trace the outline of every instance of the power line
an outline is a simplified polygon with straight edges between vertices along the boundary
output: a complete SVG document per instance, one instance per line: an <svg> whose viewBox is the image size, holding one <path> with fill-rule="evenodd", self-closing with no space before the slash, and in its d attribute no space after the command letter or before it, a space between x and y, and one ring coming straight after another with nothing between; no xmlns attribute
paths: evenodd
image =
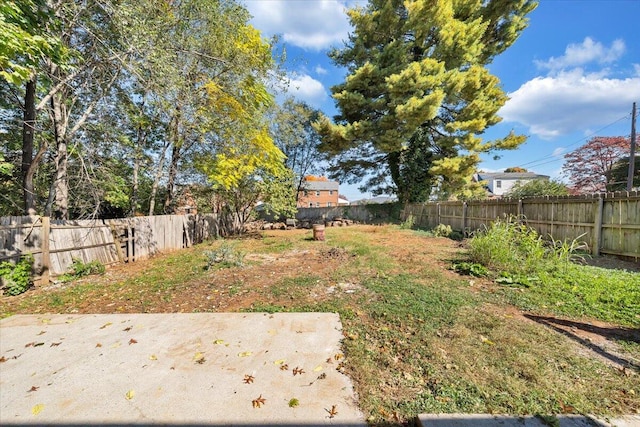
<svg viewBox="0 0 640 427"><path fill-rule="evenodd" d="M576 145L586 140L596 136L601 132L626 119L630 118L630 114L626 114L626 115L618 119L587 135L567 145L565 149ZM553 155L548 155L535 160L534 160L518 165L518 167L528 166L533 167L540 166L564 160ZM553 160L544 161L549 159Z"/></svg>

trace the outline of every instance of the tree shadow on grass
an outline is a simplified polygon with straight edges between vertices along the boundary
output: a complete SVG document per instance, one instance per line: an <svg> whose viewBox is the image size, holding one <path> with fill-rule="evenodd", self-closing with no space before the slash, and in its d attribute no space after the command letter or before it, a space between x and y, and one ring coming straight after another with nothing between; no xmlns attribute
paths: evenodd
<svg viewBox="0 0 640 427"><path fill-rule="evenodd" d="M551 317L528 314L522 314L527 318L552 329L564 335L603 357L620 366L625 367L630 367L640 371L640 364L636 361L617 354L614 354L601 346L579 335L577 330L599 335L610 340L617 340L633 342L640 344L640 329L635 328L615 327L601 327L585 323Z"/></svg>

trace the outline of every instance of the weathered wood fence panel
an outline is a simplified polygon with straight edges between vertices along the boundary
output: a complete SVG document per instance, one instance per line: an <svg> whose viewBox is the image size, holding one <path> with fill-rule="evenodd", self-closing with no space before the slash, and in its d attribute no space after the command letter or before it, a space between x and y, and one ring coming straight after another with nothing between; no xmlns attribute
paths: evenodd
<svg viewBox="0 0 640 427"><path fill-rule="evenodd" d="M640 193L636 192L628 197L614 197L604 198L602 211L601 252L634 257L640 257Z"/></svg>
<svg viewBox="0 0 640 427"><path fill-rule="evenodd" d="M215 215L161 215L163 216L142 217L108 220L84 220L62 221L37 216L9 217L0 218L0 261L9 260L17 261L23 255L32 254L34 258L34 270L40 277L42 281L48 281L49 277L63 274L71 268L74 258L86 263L96 260L106 265L122 262L131 262L151 256L157 253L189 247L206 239L218 236L218 225Z"/></svg>
<svg viewBox="0 0 640 427"><path fill-rule="evenodd" d="M440 224L450 225L453 229L468 233L489 225L497 219L515 216L539 232L542 236L549 236L556 240L577 240L587 242L593 255L608 254L640 258L640 193L636 191L630 193L624 192L579 196L531 198L519 200L510 199L464 202L449 202L418 204L409 204L402 210L401 219L406 220L411 214L419 227L432 228Z"/></svg>

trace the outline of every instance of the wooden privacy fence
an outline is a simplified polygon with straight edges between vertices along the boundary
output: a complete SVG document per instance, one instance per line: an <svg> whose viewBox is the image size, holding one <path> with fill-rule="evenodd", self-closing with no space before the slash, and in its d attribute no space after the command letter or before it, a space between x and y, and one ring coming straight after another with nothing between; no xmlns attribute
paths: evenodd
<svg viewBox="0 0 640 427"><path fill-rule="evenodd" d="M156 253L184 248L218 235L217 221L214 215L162 215L156 216L106 220L52 220L48 217L33 216L7 217L0 218L0 262L10 259L16 261L23 255L32 254L34 258L34 271L40 276L41 282L47 283L50 277L63 274L69 270L75 258L85 263L96 260L106 265L122 262L131 262L148 257Z"/></svg>
<svg viewBox="0 0 640 427"><path fill-rule="evenodd" d="M606 254L640 258L640 191L629 192L607 193L577 196L512 199L503 199L463 202L449 202L417 204L410 204L404 207L401 217L404 221L412 214L416 225L431 229L439 224L451 225L452 229L468 233L486 226L497 219L515 215L543 236L550 236L556 240L569 240L577 239L587 243L593 255Z"/></svg>

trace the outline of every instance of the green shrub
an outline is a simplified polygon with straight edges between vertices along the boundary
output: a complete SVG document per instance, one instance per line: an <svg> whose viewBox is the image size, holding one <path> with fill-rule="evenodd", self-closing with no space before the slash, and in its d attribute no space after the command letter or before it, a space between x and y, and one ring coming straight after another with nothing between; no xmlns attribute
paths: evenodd
<svg viewBox="0 0 640 427"><path fill-rule="evenodd" d="M102 274L105 272L105 267L100 261L96 260L91 261L87 263L78 258L72 258L72 264L71 268L69 272L61 276L60 279L63 282L74 280L83 277L91 275Z"/></svg>
<svg viewBox="0 0 640 427"><path fill-rule="evenodd" d="M570 242L553 239L546 241L533 229L519 222L513 217L506 220L499 220L492 223L490 227L474 234L468 243L470 262L481 264L500 275L499 283L510 285L518 285L529 286L536 283L539 271L566 271L568 265L578 262L584 263L588 246L577 238Z"/></svg>
<svg viewBox="0 0 640 427"><path fill-rule="evenodd" d="M415 219L413 215L412 214L408 214L410 215L406 218L406 220L401 223L400 226L401 229L411 229L414 227L415 223Z"/></svg>
<svg viewBox="0 0 640 427"><path fill-rule="evenodd" d="M33 284L32 275L32 271L34 259L31 254L21 257L20 261L15 264L7 261L0 263L0 276L4 285L4 292L9 295L15 296L25 292Z"/></svg>
<svg viewBox="0 0 640 427"><path fill-rule="evenodd" d="M436 237L450 237L453 231L450 225L439 224L438 226L433 229L433 232Z"/></svg>
<svg viewBox="0 0 640 427"><path fill-rule="evenodd" d="M483 265L476 263L462 262L458 262L453 265L453 270L460 274L473 276L476 277L486 277L489 273L487 269Z"/></svg>
<svg viewBox="0 0 640 427"><path fill-rule="evenodd" d="M469 242L469 255L472 262L481 264L494 271L505 271L517 275L529 275L545 265L547 261L545 243L541 236L534 230L518 222L514 217L506 220L496 220L490 227L475 233Z"/></svg>
<svg viewBox="0 0 640 427"><path fill-rule="evenodd" d="M204 254L206 262L205 269L206 270L212 269L216 265L227 268L232 267L242 267L244 264L244 260L245 254L235 249L231 244L224 243L216 250L205 251Z"/></svg>

